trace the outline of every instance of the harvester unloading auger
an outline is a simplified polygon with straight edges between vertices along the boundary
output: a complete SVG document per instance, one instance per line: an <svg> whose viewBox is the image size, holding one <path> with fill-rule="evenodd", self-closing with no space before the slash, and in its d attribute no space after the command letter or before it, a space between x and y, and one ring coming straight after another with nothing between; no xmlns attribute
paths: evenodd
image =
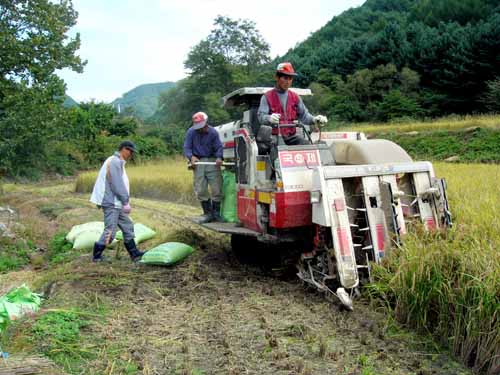
<svg viewBox="0 0 500 375"><path fill-rule="evenodd" d="M300 279L331 296L336 296L346 308L352 309L352 299L360 284L370 279L370 262L379 263L390 251L391 245L400 243L409 221L420 221L426 230L444 229L452 225L446 194L446 181L435 177L432 164L428 162L414 162L400 146L387 140L367 140L363 133L351 132L322 132L310 133L302 124L290 124L284 126L295 126L310 141L307 145L287 146L279 135L272 135L272 127L259 125L257 118L257 110L261 96L271 88L242 88L223 97L224 107L247 106L242 119L215 127L224 146L224 158L236 175L237 195L236 199L238 223L208 223L202 225L219 232L231 234L232 251L239 254L255 251L257 247L264 246L271 257L273 251L284 253L287 259L296 262ZM311 95L308 89L291 89L300 96Z"/></svg>

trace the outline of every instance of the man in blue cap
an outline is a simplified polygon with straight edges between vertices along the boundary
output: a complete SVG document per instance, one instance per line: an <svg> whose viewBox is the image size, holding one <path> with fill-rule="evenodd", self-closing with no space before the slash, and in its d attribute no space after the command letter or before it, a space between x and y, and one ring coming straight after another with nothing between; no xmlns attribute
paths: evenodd
<svg viewBox="0 0 500 375"><path fill-rule="evenodd" d="M90 201L103 210L105 228L99 240L94 244L93 257L93 262L99 262L104 260L102 254L106 246L110 244L114 239L116 234L117 228L120 228L123 234L124 245L133 261L138 261L144 253L138 250L135 243L134 227L129 215L131 211L129 191L129 180L125 170L126 161L130 159L137 150L133 142L126 140L120 144L118 150L103 163L94 186Z"/></svg>
<svg viewBox="0 0 500 375"><path fill-rule="evenodd" d="M194 190L198 200L200 201L203 211L203 215L198 222L205 223L213 221L223 221L220 214L220 208L222 196L222 179L220 167L223 161L223 146L216 130L212 127L208 125L208 117L206 113L202 112L197 112L192 117L193 125L188 129L184 145L184 154L194 168ZM207 162L212 164L196 164L199 162ZM212 193L211 198L208 189L209 185Z"/></svg>

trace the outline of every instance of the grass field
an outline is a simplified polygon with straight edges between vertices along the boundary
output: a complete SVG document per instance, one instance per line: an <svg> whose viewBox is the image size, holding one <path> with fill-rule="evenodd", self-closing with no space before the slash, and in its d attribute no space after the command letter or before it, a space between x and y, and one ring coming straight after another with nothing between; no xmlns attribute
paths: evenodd
<svg viewBox="0 0 500 375"><path fill-rule="evenodd" d="M341 130L359 131L367 133L389 133L393 132L400 133L418 131L454 131L463 130L469 128L478 127L497 130L500 130L500 115L476 115L472 116L451 116L429 121L414 121L389 123L369 123L343 126Z"/></svg>
<svg viewBox="0 0 500 375"><path fill-rule="evenodd" d="M398 144L410 154L414 159L439 161L450 158L456 162L467 163L500 163L500 116L482 116L448 117L425 122L408 122L388 124L360 124L344 128L347 130L364 132L370 138L380 138L390 140Z"/></svg>

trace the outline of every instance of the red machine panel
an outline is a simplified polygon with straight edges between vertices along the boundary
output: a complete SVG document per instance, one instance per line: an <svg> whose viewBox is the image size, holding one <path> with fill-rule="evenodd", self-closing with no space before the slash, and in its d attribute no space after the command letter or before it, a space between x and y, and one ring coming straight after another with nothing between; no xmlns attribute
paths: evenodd
<svg viewBox="0 0 500 375"><path fill-rule="evenodd" d="M306 191L300 191L298 192L279 192L273 193L273 196L270 209L270 226L277 228L289 228L294 227L307 226L312 224L312 206L310 202L310 192Z"/></svg>
<svg viewBox="0 0 500 375"><path fill-rule="evenodd" d="M258 224L256 211L257 201L256 197L255 190L241 188L238 191L237 199L238 198L237 208L238 216L239 221L243 224L244 227L257 231L262 231Z"/></svg>

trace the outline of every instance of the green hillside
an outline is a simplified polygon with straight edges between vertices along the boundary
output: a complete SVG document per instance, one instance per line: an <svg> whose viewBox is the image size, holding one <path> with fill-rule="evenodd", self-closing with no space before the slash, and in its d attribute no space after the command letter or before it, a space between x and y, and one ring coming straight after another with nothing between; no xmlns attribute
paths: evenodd
<svg viewBox="0 0 500 375"><path fill-rule="evenodd" d="M67 95L65 95L65 99L63 103L63 106L66 108L77 107L80 105L74 99Z"/></svg>
<svg viewBox="0 0 500 375"><path fill-rule="evenodd" d="M121 112L128 112L143 120L153 115L157 108L159 95L169 89L177 85L173 82L164 82L160 83L145 84L138 86L122 95L122 97L114 100L112 104L117 110L119 105Z"/></svg>
<svg viewBox="0 0 500 375"><path fill-rule="evenodd" d="M452 113L499 112L498 97L500 90L500 6L497 0L367 0L361 7L351 9L334 18L307 39L278 59L291 61L300 75L295 83L299 86L315 85L316 91L321 90L323 95L316 109L341 120L350 122L367 121L386 121L401 117L437 117Z"/></svg>
<svg viewBox="0 0 500 375"><path fill-rule="evenodd" d="M394 142L401 146L415 160L423 160L474 163L500 163L500 115L484 115L482 116L466 116L462 117L452 116L425 122L395 122L388 124L352 124L342 129L348 131L359 131L365 133L368 138L386 139Z"/></svg>

